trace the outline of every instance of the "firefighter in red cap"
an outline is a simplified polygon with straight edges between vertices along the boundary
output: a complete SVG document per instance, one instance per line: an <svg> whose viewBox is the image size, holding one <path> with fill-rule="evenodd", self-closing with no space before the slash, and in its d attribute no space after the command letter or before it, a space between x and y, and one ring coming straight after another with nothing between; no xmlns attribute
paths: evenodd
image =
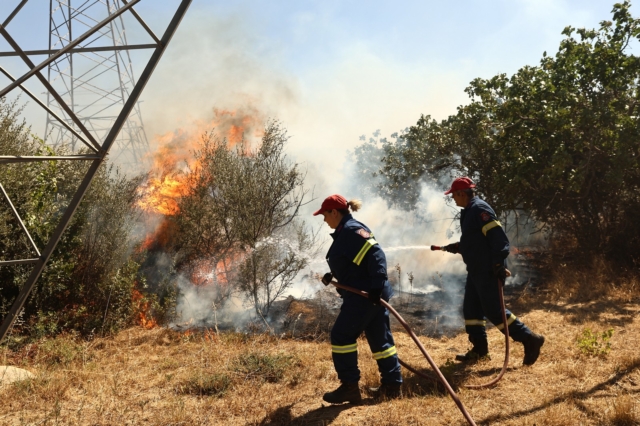
<svg viewBox="0 0 640 426"><path fill-rule="evenodd" d="M464 295L463 310L466 331L473 346L466 354L456 355L458 361L473 361L488 355L488 344L485 326L487 319L504 333L501 305L499 299L498 280L504 281L509 273L506 267L506 261L510 248L508 237L490 205L476 196L474 183L469 177L461 177L454 180L450 188L444 195L451 194L457 206L464 208L460 214L461 234L460 241L443 247L446 252L461 254L468 271ZM545 340L544 336L534 333L511 312L506 310L507 323L509 334L515 341L523 343L524 349L523 365L535 364Z"/></svg>
<svg viewBox="0 0 640 426"><path fill-rule="evenodd" d="M360 378L357 356L357 338L364 332L381 375L381 386L370 390L379 398L395 398L401 396L402 377L396 349L390 327L388 310L380 304L380 299L389 300L393 293L387 275L385 255L370 229L353 218L350 211L358 211L362 203L358 200L347 201L342 195L332 195L324 200L320 209L315 212L314 216L322 214L327 225L335 231L331 234L333 242L326 256L331 272L324 275L322 281L326 286L335 277L339 283L367 292L368 298L338 289L343 301L340 312L331 331L332 359L341 384L336 390L324 394L323 400L330 403L361 403L361 395L358 383Z"/></svg>

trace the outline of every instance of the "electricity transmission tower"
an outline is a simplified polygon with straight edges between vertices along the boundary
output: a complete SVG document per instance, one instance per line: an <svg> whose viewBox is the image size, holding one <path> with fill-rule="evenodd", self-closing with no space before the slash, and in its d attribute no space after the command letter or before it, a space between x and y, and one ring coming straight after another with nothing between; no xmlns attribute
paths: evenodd
<svg viewBox="0 0 640 426"><path fill-rule="evenodd" d="M17 207L0 181L0 193L25 239L29 244L29 250L19 259L0 259L0 266L28 265L33 267L0 327L0 342L4 339L35 285L100 167L115 144L122 130L127 131L127 119L131 116L135 119L138 100L185 14L192 0L166 0L162 6L149 0L157 9L170 2L179 3L161 38L156 35L134 8L141 0L82 0L85 6L74 9L62 1L54 0L58 10L51 6L52 14L65 7L69 22L82 21L86 27L84 31L70 25L68 34L64 35L64 25L51 23L52 32L57 25L61 37L57 45L51 40L46 50L24 50L6 29L28 0L13 0L19 3L10 15L0 23L0 34L13 50L0 53L0 63L3 57L19 57L29 71L16 78L0 65L0 71L9 81L8 85L0 90L0 99L18 88L47 112L49 117L68 132L71 144L84 147L84 152L75 151L67 155L56 154L54 149L35 156L18 155L0 152L0 167L10 164L27 167L34 162L50 162L79 161L88 163L88 167L75 193L62 213L49 239L41 248L36 244L19 212L25 210ZM114 58L114 52L124 55L128 51L144 49L151 54L137 79L121 77L125 70L116 71L120 82L114 86L109 80L107 70L129 65ZM130 16L151 42L147 44L131 44L123 37L118 40L114 27L125 14ZM42 100L24 85L34 76L46 90L47 100ZM108 108L114 120L104 124L98 120ZM76 80L73 86L63 84L71 80L63 78L71 75L71 67ZM87 91L93 94L99 101L80 99ZM108 5L108 13L98 14L97 4ZM45 70L51 70L52 82L44 76ZM90 59L89 53L99 55L103 60ZM120 90L119 98L110 96ZM38 63L31 61L33 57L40 58ZM59 74L58 80L52 70ZM104 69L100 75L98 69Z"/></svg>
<svg viewBox="0 0 640 426"><path fill-rule="evenodd" d="M124 21L121 15L91 36L87 44L97 47L113 47L113 50L89 50L75 54L68 54L49 64L46 78L80 120L99 140L105 137L136 83L132 65L130 49L119 49L128 45ZM49 13L49 50L62 49L72 41L74 36L84 33L106 16L110 16L119 9L121 0L50 0ZM111 155L111 161L139 169L150 147L143 126L139 103L136 103L115 142ZM47 115L45 135L46 142L57 147L66 145L75 153L79 147L79 141L70 131L51 115ZM47 106L60 115L65 115L58 103L48 93ZM72 124L70 119L66 118L67 124Z"/></svg>

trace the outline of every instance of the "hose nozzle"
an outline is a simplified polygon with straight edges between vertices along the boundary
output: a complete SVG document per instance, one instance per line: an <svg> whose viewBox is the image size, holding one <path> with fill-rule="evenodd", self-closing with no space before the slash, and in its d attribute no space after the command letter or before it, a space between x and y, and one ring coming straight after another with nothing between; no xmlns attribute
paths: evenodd
<svg viewBox="0 0 640 426"><path fill-rule="evenodd" d="M438 250L442 250L442 247L441 246L431 245L431 250L434 251Z"/></svg>

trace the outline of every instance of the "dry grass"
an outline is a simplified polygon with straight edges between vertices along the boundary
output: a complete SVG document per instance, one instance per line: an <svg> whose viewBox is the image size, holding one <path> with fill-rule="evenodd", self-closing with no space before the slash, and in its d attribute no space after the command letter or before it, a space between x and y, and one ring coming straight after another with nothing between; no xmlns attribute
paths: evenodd
<svg viewBox="0 0 640 426"><path fill-rule="evenodd" d="M301 340L262 335L196 333L189 335L164 329L147 330L136 328L127 330L112 338L98 339L84 343L65 336L13 351L2 349L0 360L36 373L36 378L0 388L0 425L69 424L91 425L140 424L167 425L295 425L461 425L466 423L454 403L431 383L405 372L405 398L376 404L368 398L362 406L328 406L321 401L322 394L337 385L328 343L324 340ZM494 389L476 390L464 389L463 384L484 382L498 371L502 364L503 338L496 330L489 331L492 360L465 367L450 361L456 352L468 349L465 334L435 339L421 337L427 349L457 389L460 397L479 425L640 425L640 327L639 302L606 299L585 303L553 302L526 296L510 303L512 308L530 327L548 337L541 358L533 367L522 367L522 345L514 344L511 351L512 361L504 379ZM599 332L612 328L611 349L607 355L589 356L581 353L576 340L586 328ZM395 332L399 353L406 362L425 371L430 370L407 335ZM378 384L378 374L366 342L360 341L360 365L363 373L362 388Z"/></svg>
<svg viewBox="0 0 640 426"><path fill-rule="evenodd" d="M579 263L574 259L572 263L566 263L558 262L556 257L548 253L544 258L540 255L538 269L548 271L544 290L551 298L577 303L582 303L597 300L612 300L623 303L632 301L637 298L640 287L640 278L635 270L622 269L611 262L606 260L602 257L591 257Z"/></svg>

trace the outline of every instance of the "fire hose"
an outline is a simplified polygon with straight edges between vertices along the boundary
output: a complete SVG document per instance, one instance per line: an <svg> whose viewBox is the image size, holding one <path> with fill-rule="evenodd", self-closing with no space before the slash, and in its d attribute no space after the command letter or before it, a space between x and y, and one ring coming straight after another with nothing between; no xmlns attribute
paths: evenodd
<svg viewBox="0 0 640 426"><path fill-rule="evenodd" d="M503 291L504 283L503 279L498 279L499 298L500 302L505 338L505 353L503 366L499 374L492 380L484 384L476 385L463 385L467 388L473 388L475 389L489 387L495 385L504 375L508 366L510 349L509 342L509 332L507 322ZM431 245L431 251L440 250L444 249L440 246Z"/></svg>
<svg viewBox="0 0 640 426"><path fill-rule="evenodd" d="M475 426L476 424L471 416L433 360L410 327L395 309L382 299L380 299L380 304L393 314L406 330L412 339L416 344L435 372L438 379L445 388L469 424ZM336 287L359 295L368 299L368 293L339 283L333 280L330 282ZM418 375L429 380L434 379L410 367L405 363L399 360L401 365Z"/></svg>

